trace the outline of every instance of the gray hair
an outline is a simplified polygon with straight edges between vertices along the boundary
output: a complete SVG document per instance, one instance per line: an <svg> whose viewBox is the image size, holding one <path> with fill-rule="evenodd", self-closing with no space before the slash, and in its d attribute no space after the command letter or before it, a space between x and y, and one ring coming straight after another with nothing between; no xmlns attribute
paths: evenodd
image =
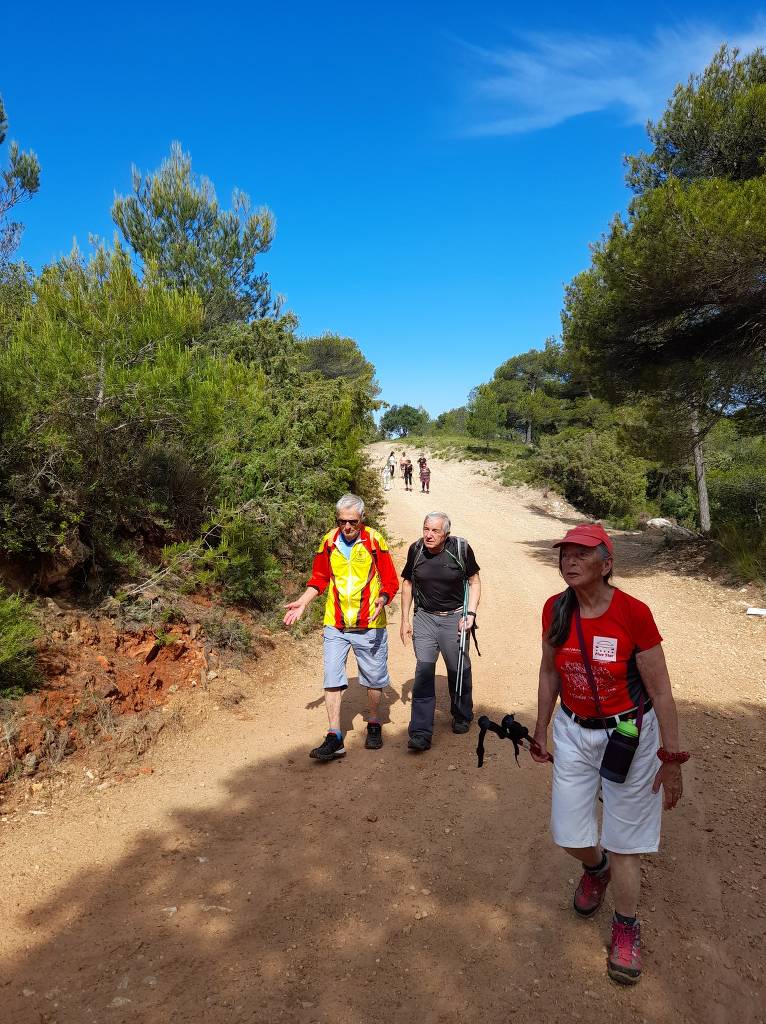
<svg viewBox="0 0 766 1024"><path fill-rule="evenodd" d="M430 519L439 518L442 522L442 528L446 534L449 534L451 530L451 522L449 517L446 513L439 511L434 511L428 514L427 514L424 520L424 526Z"/></svg>
<svg viewBox="0 0 766 1024"><path fill-rule="evenodd" d="M360 518L364 518L365 512L365 503L360 497L352 493L346 493L336 502L336 514L345 508L353 508Z"/></svg>

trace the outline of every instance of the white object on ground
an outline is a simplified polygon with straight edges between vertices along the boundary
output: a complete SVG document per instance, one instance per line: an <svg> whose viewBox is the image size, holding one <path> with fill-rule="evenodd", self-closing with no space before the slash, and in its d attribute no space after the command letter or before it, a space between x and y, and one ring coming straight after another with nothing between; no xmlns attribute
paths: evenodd
<svg viewBox="0 0 766 1024"><path fill-rule="evenodd" d="M746 614L756 616L761 616L766 617L766 608L751 607L747 609Z"/></svg>
<svg viewBox="0 0 766 1024"><path fill-rule="evenodd" d="M696 534L686 528L672 522L665 518L658 517L658 518L649 519L646 523L647 529L653 529L678 538L696 538Z"/></svg>

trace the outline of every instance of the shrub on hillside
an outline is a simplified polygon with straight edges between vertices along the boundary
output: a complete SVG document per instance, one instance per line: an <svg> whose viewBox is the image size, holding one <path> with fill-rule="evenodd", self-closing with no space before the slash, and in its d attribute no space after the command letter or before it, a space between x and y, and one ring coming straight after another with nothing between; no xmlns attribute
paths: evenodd
<svg viewBox="0 0 766 1024"><path fill-rule="evenodd" d="M736 527L748 533L763 534L766 529L766 438L759 436L740 436L733 424L727 423L712 439L712 450L708 459L708 480L711 508L714 523L725 528Z"/></svg>
<svg viewBox="0 0 766 1024"><path fill-rule="evenodd" d="M27 604L17 595L8 595L0 589L0 695L9 696L17 695L31 684L35 679L34 656L34 644L40 633L40 629Z"/></svg>
<svg viewBox="0 0 766 1024"><path fill-rule="evenodd" d="M615 432L600 433L570 429L553 436L542 437L539 448L528 460L538 482L553 485L575 506L595 517L634 519L645 506L647 462L629 454Z"/></svg>
<svg viewBox="0 0 766 1024"><path fill-rule="evenodd" d="M89 262L76 254L45 270L34 284L34 295L0 349L0 549L20 554L31 564L54 560L65 542L87 553L87 562L122 578L136 571L138 552L150 560L167 547L173 559L188 551L186 581L213 585L229 600L265 608L279 597L278 579L283 569L305 564L319 534L332 522L334 500L348 489L370 498L380 486L365 466L363 447L372 430L377 388L371 372L332 379L303 367L295 334L297 321L290 315L248 323L238 322L205 334L202 302L197 294L168 287L148 269L139 279L127 252L99 250Z"/></svg>
<svg viewBox="0 0 766 1024"><path fill-rule="evenodd" d="M201 621L206 635L217 648L246 653L252 650L252 634L245 624L232 616L226 616L220 613L215 613L208 616L203 617Z"/></svg>

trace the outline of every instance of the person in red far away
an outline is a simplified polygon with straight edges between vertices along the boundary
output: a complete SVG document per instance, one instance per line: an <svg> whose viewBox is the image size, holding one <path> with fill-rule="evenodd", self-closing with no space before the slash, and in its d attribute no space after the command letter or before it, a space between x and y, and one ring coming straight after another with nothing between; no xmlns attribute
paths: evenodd
<svg viewBox="0 0 766 1024"><path fill-rule="evenodd" d="M383 742L379 711L382 691L390 682L387 667L388 649L385 608L398 591L398 577L385 539L382 534L364 524L365 503L358 495L344 494L336 504L336 526L324 535L315 554L311 576L301 597L285 606L284 625L289 627L299 620L310 603L320 594L326 592L323 637L324 667L324 695L330 728L323 742L309 753L311 758L326 762L345 755L340 719L342 696L348 685L345 665L350 651L354 650L360 684L367 689L369 711L365 747L379 750Z"/></svg>
<svg viewBox="0 0 766 1024"><path fill-rule="evenodd" d="M561 701L553 722L554 761L552 793L551 828L554 842L583 864L583 874L574 893L573 908L580 917L592 917L601 905L611 881L615 907L607 968L610 978L624 984L635 984L642 974L640 926L636 916L640 892L641 854L658 851L662 808L673 809L683 793L681 765L690 756L680 749L676 708L657 626L647 605L612 585L613 542L600 524L584 524L570 530L555 546L559 548L559 567L568 589L545 602L542 618L542 655L533 759L544 764L547 759L547 731L558 697ZM600 794L604 804L599 838L597 814Z"/></svg>

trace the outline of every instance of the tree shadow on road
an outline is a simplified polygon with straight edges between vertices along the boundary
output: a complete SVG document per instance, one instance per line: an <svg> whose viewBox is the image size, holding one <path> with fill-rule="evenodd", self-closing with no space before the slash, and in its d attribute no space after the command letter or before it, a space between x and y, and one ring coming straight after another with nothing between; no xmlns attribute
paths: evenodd
<svg viewBox="0 0 766 1024"><path fill-rule="evenodd" d="M645 873L646 977L637 991L612 987L605 977L603 944L609 928L606 911L590 922L574 920L569 907L576 865L553 849L547 831L550 772L524 755L517 769L510 744L489 744L486 766L479 772L474 757L475 729L465 738L440 730L428 757L408 758L402 737L373 754L356 742L344 761L312 764L302 746L233 772L213 805L195 805L195 792L169 815L162 830L144 832L119 862L79 873L24 918L28 948L3 970L3 1020L13 1024L95 1022L155 1024L318 1022L356 1024L411 1020L426 1024L498 1024L534 1018L550 1023L625 1020L755 1024L758 1020L763 914L750 887L762 885L763 829L755 787L763 781L756 751L763 750L763 708L744 704L721 711L691 704L680 708L685 730L698 756L690 765L688 798L665 823L665 849ZM36 929L54 932L49 941L36 941Z"/></svg>
<svg viewBox="0 0 766 1024"><path fill-rule="evenodd" d="M736 586L736 581L730 578L726 571L711 561L709 546L701 543L670 543L664 538L651 533L611 533L615 548L615 575L628 579L639 578L662 572L684 577L708 578L711 574L724 585ZM537 560L550 567L558 568L558 549L554 549L549 539L521 542Z"/></svg>
<svg viewBox="0 0 766 1024"><path fill-rule="evenodd" d="M571 527L581 524L587 521L582 517L570 517L559 514L551 507L534 503L525 503L525 508L537 516L548 521L552 519Z"/></svg>

